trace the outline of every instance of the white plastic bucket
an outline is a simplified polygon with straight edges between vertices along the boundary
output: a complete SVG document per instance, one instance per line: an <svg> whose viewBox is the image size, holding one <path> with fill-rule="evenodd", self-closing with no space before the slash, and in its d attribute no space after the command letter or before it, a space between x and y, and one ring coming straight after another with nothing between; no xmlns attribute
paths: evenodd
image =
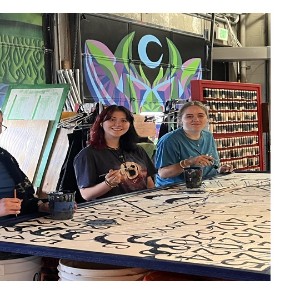
<svg viewBox="0 0 300 300"><path fill-rule="evenodd" d="M142 280L145 275L148 271L144 269L140 268L133 268L121 267L109 265L93 263L85 262L81 262L63 259L60 259L58 268L60 281L133 281Z"/></svg>
<svg viewBox="0 0 300 300"><path fill-rule="evenodd" d="M0 281L31 281L38 280L40 274L41 268L41 257L33 256L24 257L9 259L4 259L0 260Z"/></svg>

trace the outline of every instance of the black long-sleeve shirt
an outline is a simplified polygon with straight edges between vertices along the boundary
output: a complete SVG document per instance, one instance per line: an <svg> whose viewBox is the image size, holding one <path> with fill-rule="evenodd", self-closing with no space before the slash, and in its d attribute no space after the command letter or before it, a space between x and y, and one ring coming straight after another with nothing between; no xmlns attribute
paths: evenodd
<svg viewBox="0 0 300 300"><path fill-rule="evenodd" d="M33 195L35 192L32 184L27 177L20 168L18 163L16 159L6 150L0 147L0 159L2 171L2 176L6 173L8 177L12 178L13 184L9 187L13 191L4 191L10 195L7 196L13 197L14 193L14 189L16 190L16 194L17 198L22 199L21 210L21 215L24 214L33 213L38 211L38 203L39 199ZM5 184L4 181L0 181L0 187L1 189L1 184ZM0 197L0 199L4 196Z"/></svg>

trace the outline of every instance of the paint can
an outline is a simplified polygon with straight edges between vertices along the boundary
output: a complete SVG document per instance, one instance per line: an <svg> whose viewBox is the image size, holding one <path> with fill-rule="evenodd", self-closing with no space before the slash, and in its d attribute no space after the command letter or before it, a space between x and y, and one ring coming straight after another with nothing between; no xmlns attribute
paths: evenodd
<svg viewBox="0 0 300 300"><path fill-rule="evenodd" d="M192 167L188 167L184 168L184 175L186 186L189 189L198 189L201 187L202 181L202 177L203 171L201 167L199 166L190 166Z"/></svg>
<svg viewBox="0 0 300 300"><path fill-rule="evenodd" d="M142 280L145 275L149 271L142 268L133 268L120 266L116 266L96 263L86 262L82 262L64 259L60 259L58 268L60 281L135 281Z"/></svg>
<svg viewBox="0 0 300 300"><path fill-rule="evenodd" d="M48 193L49 208L52 219L61 220L63 220L72 219L74 214L75 208L75 192L69 191L56 191Z"/></svg>
<svg viewBox="0 0 300 300"><path fill-rule="evenodd" d="M20 255L16 255L7 253L6 257L3 257L3 253L1 253L0 258L0 281L34 281L39 280L41 267L41 257L34 256Z"/></svg>

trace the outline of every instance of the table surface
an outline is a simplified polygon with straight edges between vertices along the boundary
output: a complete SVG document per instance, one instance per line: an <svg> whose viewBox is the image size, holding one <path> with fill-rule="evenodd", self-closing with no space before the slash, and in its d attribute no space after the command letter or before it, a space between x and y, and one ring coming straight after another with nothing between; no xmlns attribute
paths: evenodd
<svg viewBox="0 0 300 300"><path fill-rule="evenodd" d="M191 191L180 185L154 189L101 200L96 200L79 205L73 219L61 221L52 219L48 216L19 217L0 223L0 251L4 251L109 264L132 267L140 267L153 270L159 270L220 278L227 280L270 280L270 173L233 173L225 176L220 176L204 181L201 190Z"/></svg>

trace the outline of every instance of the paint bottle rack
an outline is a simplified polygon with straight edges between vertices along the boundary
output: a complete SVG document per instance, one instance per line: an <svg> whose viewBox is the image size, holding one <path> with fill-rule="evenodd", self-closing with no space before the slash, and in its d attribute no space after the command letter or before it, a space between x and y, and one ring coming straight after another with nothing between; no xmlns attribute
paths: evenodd
<svg viewBox="0 0 300 300"><path fill-rule="evenodd" d="M193 100L197 100L202 102L209 108L209 129L213 134L216 141L221 163L231 163L235 169L251 171L261 171L265 170L264 161L264 152L262 130L261 93L261 85L255 84L207 80L191 80L191 95Z"/></svg>

